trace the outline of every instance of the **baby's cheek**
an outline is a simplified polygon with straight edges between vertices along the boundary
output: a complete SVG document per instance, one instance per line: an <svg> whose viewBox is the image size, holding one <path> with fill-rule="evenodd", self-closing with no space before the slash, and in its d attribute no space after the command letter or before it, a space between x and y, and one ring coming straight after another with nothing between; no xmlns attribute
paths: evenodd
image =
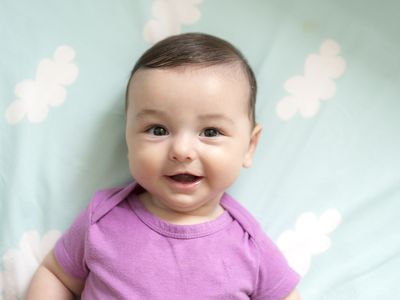
<svg viewBox="0 0 400 300"><path fill-rule="evenodd" d="M233 183L239 175L241 167L241 162L240 158L236 155L231 155L232 153L227 150L222 152L221 151L221 155L214 155L207 160L207 172L209 177L214 179L217 184L225 187L229 187Z"/></svg>
<svg viewBox="0 0 400 300"><path fill-rule="evenodd" d="M132 175L136 178L137 177L150 176L154 176L154 172L156 172L159 168L160 163L159 158L159 153L156 152L149 149L142 148L142 149L136 151L132 151L129 158L129 163Z"/></svg>

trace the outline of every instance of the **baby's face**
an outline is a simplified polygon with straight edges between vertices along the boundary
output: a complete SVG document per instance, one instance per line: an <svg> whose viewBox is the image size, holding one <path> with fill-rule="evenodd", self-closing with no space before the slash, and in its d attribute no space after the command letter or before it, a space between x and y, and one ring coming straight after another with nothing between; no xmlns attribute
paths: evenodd
<svg viewBox="0 0 400 300"><path fill-rule="evenodd" d="M140 70L134 75L129 88L129 106L127 112L126 139L128 148L129 165L132 175L139 184L144 187L154 200L166 207L178 212L186 212L197 209L208 203L218 203L223 193L237 178L242 167L249 167L260 131L260 127L252 128L248 109L249 87L245 75L234 67L224 66L214 66L206 68L196 68L150 69Z"/></svg>

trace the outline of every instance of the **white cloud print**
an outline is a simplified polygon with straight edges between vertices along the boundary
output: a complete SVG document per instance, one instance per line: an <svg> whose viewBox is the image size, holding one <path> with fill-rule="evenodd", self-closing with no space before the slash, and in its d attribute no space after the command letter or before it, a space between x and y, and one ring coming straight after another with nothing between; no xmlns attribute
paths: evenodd
<svg viewBox="0 0 400 300"><path fill-rule="evenodd" d="M79 71L78 67L72 62L75 56L75 50L68 46L59 46L56 50L52 59L46 58L40 61L37 70L35 80L24 80L18 83L15 88L15 92L17 99L10 104L5 112L5 116L8 123L15 124L21 121L26 116L29 121L33 123L39 123L45 120L48 114L49 106L59 106L64 103L67 94L65 86L69 85L75 81L78 75Z"/></svg>
<svg viewBox="0 0 400 300"><path fill-rule="evenodd" d="M341 214L336 210L332 209L324 212L323 214L318 217L313 212L306 212L299 216L296 222L294 230L286 230L278 237L277 244L285 256L288 261L289 265L301 275L304 276L309 270L312 256L323 253L329 249L331 245L331 241L328 234L334 231L341 221Z"/></svg>
<svg viewBox="0 0 400 300"><path fill-rule="evenodd" d="M189 25L195 23L200 19L201 15L200 11L197 6L203 0L154 0L152 7L152 12L153 18L146 23L143 32L145 40L151 44L154 44L162 39L172 35L179 34L181 31L181 25Z"/></svg>
<svg viewBox="0 0 400 300"><path fill-rule="evenodd" d="M329 99L335 95L336 89L336 85L333 80L342 75L346 68L345 60L339 56L340 48L339 44L333 40L328 39L323 42L320 47L320 53L316 54L312 54L308 56L305 62L304 75L291 77L285 82L284 87L289 94L278 102L276 109L277 115L284 120L290 120L298 110L302 117L307 118L313 117L318 112L320 105L320 101Z"/></svg>
<svg viewBox="0 0 400 300"><path fill-rule="evenodd" d="M30 281L35 271L44 257L52 248L57 240L61 235L60 231L53 230L48 231L41 239L37 231L29 231L24 233L20 241L19 248L17 249L10 249L2 256L2 270L0 273L0 300L12 300L23 299Z"/></svg>

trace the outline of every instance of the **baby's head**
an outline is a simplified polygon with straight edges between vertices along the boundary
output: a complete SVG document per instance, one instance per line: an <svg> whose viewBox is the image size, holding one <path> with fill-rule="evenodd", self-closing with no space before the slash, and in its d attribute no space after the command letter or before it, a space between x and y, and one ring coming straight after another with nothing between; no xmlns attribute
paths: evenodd
<svg viewBox="0 0 400 300"><path fill-rule="evenodd" d="M218 202L223 193L237 178L242 167L250 167L261 129L255 121L256 80L251 69L239 51L226 41L206 34L182 34L162 40L143 54L134 67L127 89L126 106L126 137L130 170L134 178L146 191L151 203L180 212L194 211L199 208Z"/></svg>
<svg viewBox="0 0 400 300"><path fill-rule="evenodd" d="M195 67L199 68L203 67L224 66L232 68L236 68L236 71L242 72L248 82L249 92L248 103L249 111L249 115L253 128L256 124L255 115L255 111L257 88L257 84L255 76L247 61L240 51L230 43L224 40L214 36L202 33L187 33L169 37L157 43L146 51L139 59L136 63L131 73L126 92L126 110L128 109L129 103L129 86L132 79L136 72L141 69L164 69L184 67Z"/></svg>

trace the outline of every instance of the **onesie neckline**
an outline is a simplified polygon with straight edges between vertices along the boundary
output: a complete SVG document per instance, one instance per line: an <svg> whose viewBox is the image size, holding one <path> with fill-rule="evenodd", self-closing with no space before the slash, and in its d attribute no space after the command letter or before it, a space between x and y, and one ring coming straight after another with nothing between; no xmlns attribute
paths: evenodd
<svg viewBox="0 0 400 300"><path fill-rule="evenodd" d="M166 222L153 214L146 209L139 199L138 195L136 193L132 193L129 198L129 205L133 211L142 222L153 230L160 234L171 238L182 239L190 239L199 238L216 233L229 225L233 220L232 216L226 210L218 217L214 220L197 224L189 225L179 225ZM223 198L227 196L224 194L221 199L223 203Z"/></svg>

